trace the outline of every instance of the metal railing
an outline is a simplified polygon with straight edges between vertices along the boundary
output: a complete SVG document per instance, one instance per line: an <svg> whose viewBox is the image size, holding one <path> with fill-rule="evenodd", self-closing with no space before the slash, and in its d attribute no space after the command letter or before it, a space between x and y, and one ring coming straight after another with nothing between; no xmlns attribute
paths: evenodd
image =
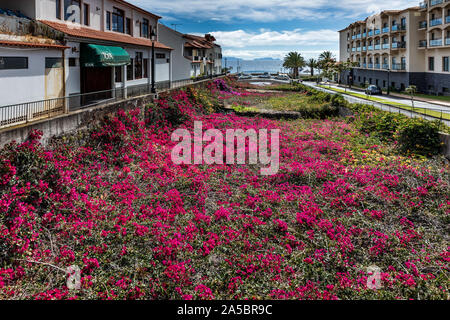
<svg viewBox="0 0 450 320"><path fill-rule="evenodd" d="M441 25L442 23L442 18L438 18L436 19L430 20L430 27L437 26L437 25Z"/></svg>
<svg viewBox="0 0 450 320"><path fill-rule="evenodd" d="M427 40L420 40L419 43L419 47L422 48L426 48L427 46Z"/></svg>
<svg viewBox="0 0 450 320"><path fill-rule="evenodd" d="M423 21L419 22L419 29L426 29L428 25L427 21Z"/></svg>
<svg viewBox="0 0 450 320"><path fill-rule="evenodd" d="M430 47L442 46L443 41L441 40L443 39L432 39L434 40L430 40Z"/></svg>
<svg viewBox="0 0 450 320"><path fill-rule="evenodd" d="M147 95L151 94L152 89L150 84L142 84L133 86L89 93L69 95L65 97L36 101L4 106L0 106L0 129L29 123L48 118L52 118L61 115L79 110L124 100L135 97ZM155 86L157 91L161 91L183 87L193 83L208 79L212 79L223 76L224 74L209 76L193 79L187 79L169 82L171 81L156 82Z"/></svg>

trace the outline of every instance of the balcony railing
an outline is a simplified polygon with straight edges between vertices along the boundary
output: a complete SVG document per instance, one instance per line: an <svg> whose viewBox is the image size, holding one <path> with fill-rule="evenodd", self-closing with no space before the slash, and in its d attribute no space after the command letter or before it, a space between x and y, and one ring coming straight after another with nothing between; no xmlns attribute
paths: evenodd
<svg viewBox="0 0 450 320"><path fill-rule="evenodd" d="M361 34L357 34L356 38L359 39L361 39Z"/></svg>
<svg viewBox="0 0 450 320"><path fill-rule="evenodd" d="M443 0L431 0L430 3L431 7L432 6L438 5L443 3Z"/></svg>
<svg viewBox="0 0 450 320"><path fill-rule="evenodd" d="M368 50L370 51L374 50L374 49L373 45L369 45L371 46L368 46Z"/></svg>
<svg viewBox="0 0 450 320"><path fill-rule="evenodd" d="M450 15L445 17L445 21L446 25L448 23L450 23Z"/></svg>
<svg viewBox="0 0 450 320"><path fill-rule="evenodd" d="M390 47L389 43L384 43L382 46L383 49L389 49Z"/></svg>
<svg viewBox="0 0 450 320"><path fill-rule="evenodd" d="M365 46L363 46L362 49L362 51L367 51L367 47Z"/></svg>
<svg viewBox="0 0 450 320"><path fill-rule="evenodd" d="M433 39L435 40L430 40L430 47L442 46L443 43L442 39Z"/></svg>
<svg viewBox="0 0 450 320"><path fill-rule="evenodd" d="M368 66L369 69L372 69L373 68L373 64L369 63Z"/></svg>
<svg viewBox="0 0 450 320"><path fill-rule="evenodd" d="M389 31L389 27L386 27L382 29L382 33L388 33Z"/></svg>
<svg viewBox="0 0 450 320"><path fill-rule="evenodd" d="M363 68L366 68L367 66L366 62L365 64L364 62L362 65Z"/></svg>
<svg viewBox="0 0 450 320"><path fill-rule="evenodd" d="M365 32L363 33L362 34L362 38L365 38L367 35L367 33Z"/></svg>
<svg viewBox="0 0 450 320"><path fill-rule="evenodd" d="M428 4L427 1L422 2L420 3L420 7L421 9L425 9L428 8Z"/></svg>
<svg viewBox="0 0 450 320"><path fill-rule="evenodd" d="M392 66L392 70L406 70L406 64L402 63L393 63Z"/></svg>
<svg viewBox="0 0 450 320"><path fill-rule="evenodd" d="M356 39L356 35L353 35L352 38L352 40L355 40Z"/></svg>
<svg viewBox="0 0 450 320"><path fill-rule="evenodd" d="M437 18L439 19L430 20L430 27L437 26L437 25L441 25L442 23L442 18Z"/></svg>
<svg viewBox="0 0 450 320"><path fill-rule="evenodd" d="M354 46L352 49L352 52L356 52L356 48Z"/></svg>
<svg viewBox="0 0 450 320"><path fill-rule="evenodd" d="M361 47L357 47L357 52L361 52Z"/></svg>
<svg viewBox="0 0 450 320"><path fill-rule="evenodd" d="M445 45L450 45L450 38L446 38L445 41Z"/></svg>
<svg viewBox="0 0 450 320"><path fill-rule="evenodd" d="M406 48L406 42L393 42L392 45L392 49Z"/></svg>
<svg viewBox="0 0 450 320"><path fill-rule="evenodd" d="M375 69L380 69L380 64L375 64Z"/></svg>
<svg viewBox="0 0 450 320"><path fill-rule="evenodd" d="M382 67L382 69L386 70L389 69L389 64L383 64Z"/></svg>
<svg viewBox="0 0 450 320"><path fill-rule="evenodd" d="M375 29L374 32L375 35L379 35L381 33L380 29Z"/></svg>
<svg viewBox="0 0 450 320"><path fill-rule="evenodd" d="M375 50L381 50L381 44L377 44L376 46L375 44Z"/></svg>
<svg viewBox="0 0 450 320"><path fill-rule="evenodd" d="M420 40L419 43L419 47L422 48L426 48L427 46L427 40Z"/></svg>
<svg viewBox="0 0 450 320"><path fill-rule="evenodd" d="M426 29L428 24L427 25L427 21L422 21L420 22L419 23L419 29Z"/></svg>
<svg viewBox="0 0 450 320"><path fill-rule="evenodd" d="M373 29L372 31L371 29L368 33L368 35L369 37L374 35Z"/></svg>

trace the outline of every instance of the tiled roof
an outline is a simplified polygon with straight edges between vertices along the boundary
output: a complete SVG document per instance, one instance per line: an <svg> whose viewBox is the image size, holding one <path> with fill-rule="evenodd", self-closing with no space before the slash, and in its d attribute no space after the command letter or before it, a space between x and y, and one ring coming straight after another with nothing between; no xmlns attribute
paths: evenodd
<svg viewBox="0 0 450 320"><path fill-rule="evenodd" d="M66 46L57 44L36 43L20 41L0 40L0 46L4 46L23 47L44 48L53 49L66 49L71 48Z"/></svg>
<svg viewBox="0 0 450 320"><path fill-rule="evenodd" d="M190 41L185 44L186 47L191 47L203 49L209 49L213 48L214 44L214 41L209 41L204 37L189 34L185 34L184 36L188 41ZM215 40L214 38L211 39Z"/></svg>
<svg viewBox="0 0 450 320"><path fill-rule="evenodd" d="M73 37L88 39L102 40L120 43L127 44L150 47L152 46L152 41L148 39L132 37L132 36L120 33L112 32L106 32L93 29L77 25L75 28L70 25L66 23L57 22L44 20L39 21L43 23L54 29ZM171 50L173 49L161 43L156 41L155 43L155 47L161 49Z"/></svg>

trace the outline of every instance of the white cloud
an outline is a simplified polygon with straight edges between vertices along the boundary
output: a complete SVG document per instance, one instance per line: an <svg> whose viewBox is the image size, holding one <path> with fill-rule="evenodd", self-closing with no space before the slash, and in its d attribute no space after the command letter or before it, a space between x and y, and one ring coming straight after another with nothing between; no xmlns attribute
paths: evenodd
<svg viewBox="0 0 450 320"><path fill-rule="evenodd" d="M259 46L284 46L288 47L297 46L311 46L336 44L339 39L338 33L334 30L329 29L317 30L311 30L305 31L301 29L297 29L289 31L272 31L263 29L258 32L247 32L243 30L229 31L221 31L211 32L217 40L219 44L225 47L239 48Z"/></svg>
<svg viewBox="0 0 450 320"><path fill-rule="evenodd" d="M298 51L302 54L305 59L312 58L316 58L325 50L296 50L294 47L290 50L274 50L271 48L264 50L248 50L244 49L240 50L238 49L224 49L223 53L225 57L234 57L239 58L245 60L251 60L259 58L266 58L270 57L276 59L283 59L289 51ZM335 50L329 50L337 57L339 51Z"/></svg>

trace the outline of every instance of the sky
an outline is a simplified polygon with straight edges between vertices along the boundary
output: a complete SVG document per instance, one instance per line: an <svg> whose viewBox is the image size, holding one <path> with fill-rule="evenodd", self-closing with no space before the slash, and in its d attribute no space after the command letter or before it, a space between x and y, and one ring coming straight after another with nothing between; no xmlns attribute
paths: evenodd
<svg viewBox="0 0 450 320"><path fill-rule="evenodd" d="M358 0L215 0L127 0L134 4L163 17L160 22L180 32L187 33L202 34L209 33L213 34L223 49L223 56L228 57L235 57L248 60L259 58L283 58L289 51L298 51L306 58L315 58L326 49L338 56L339 42L339 36L337 31L343 29L353 22L384 10L401 9L418 5L420 0L378 0L374 1Z"/></svg>

